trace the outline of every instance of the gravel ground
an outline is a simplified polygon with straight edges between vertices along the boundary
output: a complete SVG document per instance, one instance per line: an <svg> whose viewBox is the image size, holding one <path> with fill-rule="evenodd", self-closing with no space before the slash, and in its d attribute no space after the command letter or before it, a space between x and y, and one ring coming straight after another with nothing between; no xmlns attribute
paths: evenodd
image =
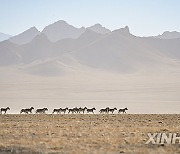
<svg viewBox="0 0 180 154"><path fill-rule="evenodd" d="M0 115L0 154L19 153L57 153L68 153L79 154L83 153L92 154L101 154L137 153L160 153L158 154L165 153L171 154L180 153L180 143L172 144L144 144L149 140L147 133L180 133L180 114L131 114L121 114L107 115L103 114L101 115L97 114L81 115L82 114L74 115L70 114L60 115L53 115L49 114L45 115L13 115Z"/></svg>

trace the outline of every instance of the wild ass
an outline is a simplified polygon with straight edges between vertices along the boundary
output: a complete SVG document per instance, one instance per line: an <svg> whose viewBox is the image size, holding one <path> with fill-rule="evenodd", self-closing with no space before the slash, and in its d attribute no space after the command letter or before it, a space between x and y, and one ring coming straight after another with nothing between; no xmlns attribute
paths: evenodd
<svg viewBox="0 0 180 154"><path fill-rule="evenodd" d="M78 113L78 109L79 110L76 106L75 108L69 109L68 110L68 115L70 113L75 114L73 113Z"/></svg>
<svg viewBox="0 0 180 154"><path fill-rule="evenodd" d="M126 113L126 109L127 110L129 109L127 107L123 109L119 109L118 113L122 113L120 112Z"/></svg>
<svg viewBox="0 0 180 154"><path fill-rule="evenodd" d="M1 108L0 112L1 110L1 115L2 113L3 111L5 115L8 109L9 110L11 109L8 107L4 108Z"/></svg>
<svg viewBox="0 0 180 154"><path fill-rule="evenodd" d="M53 109L53 110L52 114L56 113L59 114L61 109L61 108L57 109Z"/></svg>
<svg viewBox="0 0 180 154"><path fill-rule="evenodd" d="M36 114L39 114L37 113L41 114L46 112L47 111L49 110L46 108L41 108L43 109L38 109L36 110Z"/></svg>
<svg viewBox="0 0 180 154"><path fill-rule="evenodd" d="M83 113L83 115L86 109L87 111L87 107L81 108L81 106L78 110L78 113L81 113L79 114Z"/></svg>
<svg viewBox="0 0 180 154"><path fill-rule="evenodd" d="M61 107L60 112L61 113L65 114L68 109L67 107L63 109Z"/></svg>
<svg viewBox="0 0 180 154"><path fill-rule="evenodd" d="M94 115L94 110L97 110L94 108L90 108L92 109L87 109L87 113L93 113Z"/></svg>
<svg viewBox="0 0 180 154"><path fill-rule="evenodd" d="M106 109L100 109L100 111L99 111L101 114L106 113L110 112L109 111L109 107L104 108Z"/></svg>
<svg viewBox="0 0 180 154"><path fill-rule="evenodd" d="M112 108L114 109L109 109L109 113L110 111L112 115L116 109L117 111L117 108Z"/></svg>
<svg viewBox="0 0 180 154"><path fill-rule="evenodd" d="M34 108L32 106L31 108L21 109L20 114L24 112L24 113L29 114L27 113L32 113L32 111Z"/></svg>

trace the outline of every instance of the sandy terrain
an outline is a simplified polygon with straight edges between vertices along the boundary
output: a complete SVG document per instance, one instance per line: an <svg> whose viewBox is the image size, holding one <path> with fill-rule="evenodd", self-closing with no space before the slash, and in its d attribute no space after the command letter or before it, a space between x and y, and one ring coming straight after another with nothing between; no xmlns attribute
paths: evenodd
<svg viewBox="0 0 180 154"><path fill-rule="evenodd" d="M125 74L111 73L103 71L86 69L82 70L76 70L72 73L60 76L46 77L28 75L23 73L21 68L6 68L0 68L0 107L5 107L9 106L12 109L7 113L11 115L0 115L0 153L66 153L90 153L101 154L108 153L112 154L121 153L180 153L179 144L171 145L159 145L145 144L148 139L147 133L160 132L172 133L180 131L180 97L179 93L180 89L179 71L157 72L139 72L131 74ZM97 107L95 113L98 113L99 109L108 107L112 108L117 107L118 109L128 107L128 115L51 115L53 108L60 108L86 107L90 108ZM19 115L21 108L28 108L32 106L36 109L44 107L48 108L48 115ZM150 115L153 113L159 113L159 115ZM141 113L150 113L148 116Z"/></svg>
<svg viewBox="0 0 180 154"><path fill-rule="evenodd" d="M179 96L180 88L180 72L158 73L159 72L149 73L143 72L131 74L120 74L105 72L97 70L97 72L93 71L85 71L87 72L76 71L72 74L54 77L45 77L33 76L21 74L21 71L18 73L12 69L8 68L5 69L1 68L0 71L0 107L6 107L8 106L12 109L7 113L20 113L21 108L28 108L32 106L36 109L37 108L47 107L49 109L48 113L52 113L52 109L61 107L64 108L83 107L87 106L89 108L96 107L98 111L101 108L105 108L108 106L111 108L117 107L118 108L123 108L128 107L128 113L147 114L157 113L160 114L180 114L180 94Z"/></svg>
<svg viewBox="0 0 180 154"><path fill-rule="evenodd" d="M179 133L180 129L180 115L176 114L166 115L159 114L159 115L152 114L146 115L142 114L110 115L65 115L0 115L0 153L73 153L108 153L112 154L121 153L167 153L169 154L180 153L180 144L169 145L165 144L161 145L145 144L148 139L147 133L161 132L170 133L168 132Z"/></svg>

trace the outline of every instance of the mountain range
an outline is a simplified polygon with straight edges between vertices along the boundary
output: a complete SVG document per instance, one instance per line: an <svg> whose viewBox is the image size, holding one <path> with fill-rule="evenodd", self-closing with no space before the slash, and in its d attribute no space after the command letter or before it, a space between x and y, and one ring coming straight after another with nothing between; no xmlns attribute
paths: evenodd
<svg viewBox="0 0 180 154"><path fill-rule="evenodd" d="M166 31L161 35L155 36L156 38L165 39L169 39L180 38L180 33L175 31L169 32L170 31Z"/></svg>
<svg viewBox="0 0 180 154"><path fill-rule="evenodd" d="M6 34L0 32L0 42L8 39L13 36Z"/></svg>
<svg viewBox="0 0 180 154"><path fill-rule="evenodd" d="M40 32L34 27L31 28L24 32L5 41L0 42L0 67L7 67L16 66L17 68L21 68L22 72L23 72L35 75L60 75L65 73L83 69L95 69L121 73L128 73L147 70L174 70L179 69L180 53L180 33L176 32L165 32L161 35L153 37L138 37L131 34L128 26L112 31L109 30L99 24L96 24L90 27L86 28L85 27L77 28L61 20L46 27Z"/></svg>
<svg viewBox="0 0 180 154"><path fill-rule="evenodd" d="M41 33L36 29L38 28L35 27L31 27L31 28L16 36L14 36L10 38L9 37L9 41L14 43L17 44L21 45L24 44L31 42L34 38L36 36Z"/></svg>

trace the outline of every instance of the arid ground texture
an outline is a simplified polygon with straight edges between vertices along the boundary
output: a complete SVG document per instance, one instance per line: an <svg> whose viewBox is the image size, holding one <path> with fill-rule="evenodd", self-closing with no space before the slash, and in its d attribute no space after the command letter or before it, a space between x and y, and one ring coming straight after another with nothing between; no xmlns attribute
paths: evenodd
<svg viewBox="0 0 180 154"><path fill-rule="evenodd" d="M117 114L111 115L89 114L81 115L83 114L74 115L70 114L60 115L54 115L50 114L42 115L16 115L11 114L9 115L0 115L0 153L4 154L13 153L76 153L101 154L108 153L112 154L125 153L166 153L171 154L180 153L180 143L172 144L145 144L148 140L148 133L180 133L180 114Z"/></svg>

